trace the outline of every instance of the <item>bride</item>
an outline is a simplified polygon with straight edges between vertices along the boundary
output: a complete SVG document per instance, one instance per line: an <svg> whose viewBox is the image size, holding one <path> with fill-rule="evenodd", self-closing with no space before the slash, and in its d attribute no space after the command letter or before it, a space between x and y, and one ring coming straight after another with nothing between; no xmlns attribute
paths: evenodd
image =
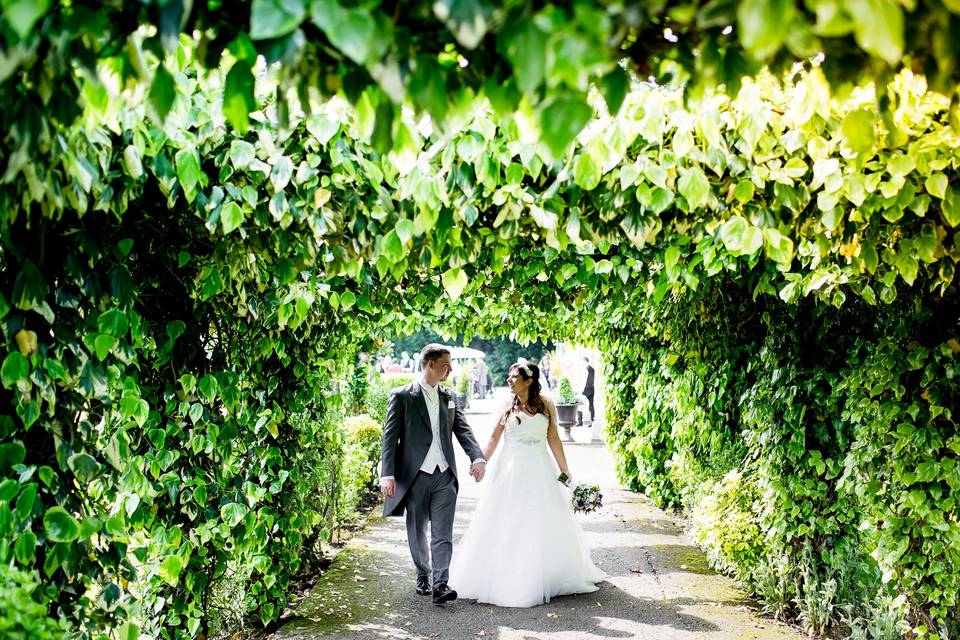
<svg viewBox="0 0 960 640"><path fill-rule="evenodd" d="M464 535L454 551L450 569L449 583L462 597L505 607L529 607L549 602L555 596L596 591L605 576L592 562L579 525L569 504L569 491L558 481L554 460L562 473L571 477L557 429L556 408L551 400L540 395L540 370L532 363L512 364L507 383L515 397L499 420L484 451L485 458L490 461L502 436L504 441L499 458L492 464L487 479L488 486Z"/></svg>

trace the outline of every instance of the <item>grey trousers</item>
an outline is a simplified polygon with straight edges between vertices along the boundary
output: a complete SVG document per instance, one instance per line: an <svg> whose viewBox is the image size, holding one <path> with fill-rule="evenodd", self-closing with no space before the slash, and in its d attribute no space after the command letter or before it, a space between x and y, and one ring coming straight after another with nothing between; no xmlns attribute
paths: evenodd
<svg viewBox="0 0 960 640"><path fill-rule="evenodd" d="M432 475L422 471L418 473L407 493L406 502L406 524L409 549L419 577L428 576L432 573L434 585L447 582L452 554L453 527L457 496L457 492L452 469L442 472L437 468ZM428 551L428 521L430 526L430 542Z"/></svg>

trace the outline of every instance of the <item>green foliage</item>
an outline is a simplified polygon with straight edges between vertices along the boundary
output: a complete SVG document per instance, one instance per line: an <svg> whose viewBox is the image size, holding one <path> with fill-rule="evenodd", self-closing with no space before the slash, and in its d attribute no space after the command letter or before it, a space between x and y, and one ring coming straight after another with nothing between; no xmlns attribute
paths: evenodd
<svg viewBox="0 0 960 640"><path fill-rule="evenodd" d="M382 426L368 415L363 414L346 418L344 429L346 439L344 447L345 454L343 460L342 477L339 483L342 493L339 509L341 519L348 519L360 509L363 504L376 494L379 484L379 466L381 454Z"/></svg>
<svg viewBox="0 0 960 640"><path fill-rule="evenodd" d="M637 364L628 367L635 378L634 406L626 420L609 426L623 479L665 505L681 505L689 511L693 534L716 566L745 582L777 617L796 617L812 633L823 634L846 619L857 632L879 638L904 631L904 624L947 638L956 632L957 564L958 509L951 497L957 480L954 414L957 344L950 327L957 310L953 302L912 292L878 314L804 304L793 308L751 300L742 290L717 279L699 292L678 294L669 305L642 301L633 313L645 328Z"/></svg>
<svg viewBox="0 0 960 640"><path fill-rule="evenodd" d="M369 383L364 400L364 413L368 415L381 426L385 420L388 400L390 392L395 388L407 385L416 380L419 374L407 373L396 373L392 374L374 374Z"/></svg>
<svg viewBox="0 0 960 640"><path fill-rule="evenodd" d="M588 101L590 86L603 87L604 107L614 114L620 108L626 76L656 77L660 83L681 75L691 96L701 97L709 86L720 85L736 95L744 75L755 75L766 65L780 73L822 51L827 75L834 86L869 76L882 84L901 68L923 69L939 92L953 94L960 76L953 36L960 20L955 2L949 0L903 5L887 0L870 0L812 7L792 0L741 0L697 6L677 1L638 5L630 10L580 0L568 5L442 1L414 3L399 13L386 6L358 6L333 0L241 0L230 5L166 3L156 7L127 2L98 7L96 13L68 1L9 1L0 17L4 71L0 78L6 98L2 124L25 152L42 145L34 133L75 122L85 104L102 105L107 88L87 75L73 72L72 62L81 58L88 70L100 64L113 69L121 84L148 83L155 116L161 123L177 112L173 66L186 56L183 44L189 34L205 34L197 62L205 69L230 68L224 85L223 114L238 133L245 134L256 111L253 66L259 56L286 66L277 107L282 115L290 112L293 93L304 99L312 89L329 96L339 92L360 108L371 108L371 137L381 151L403 146L403 133L391 129L402 104L430 114L439 127L455 130L466 103L481 94L506 113L527 110L552 156L560 158L594 112ZM147 61L156 53L165 64L154 66Z"/></svg>
<svg viewBox="0 0 960 640"><path fill-rule="evenodd" d="M364 406L365 414L370 416L376 422L382 425L385 421L387 405L390 391L393 387L388 383L384 377L378 374L374 374L369 384L365 395Z"/></svg>
<svg viewBox="0 0 960 640"><path fill-rule="evenodd" d="M860 621L900 598L916 635L957 635L958 561L955 327L959 203L956 106L926 88L957 77L949 45L916 52L911 64L928 63L929 79L908 73L833 101L828 86L865 61L886 81L908 42L955 42L956 14L935 2L908 9L862 2L837 12L747 0L699 8L671 3L627 11L580 1L568 7L438 2L422 12L318 2L256 0L219 13L215 5L114 3L93 14L83 5L8 2L0 19L4 53L0 216L0 545L6 562L42 578L42 592L73 635L213 636L242 625L274 623L284 610L292 576L317 569L319 549L353 514L375 476L373 426L346 432L342 415L362 397L374 424L382 424L388 391L410 377L354 383L356 357L387 337L432 325L471 337L505 330L518 341L547 336L598 344L607 355L608 426L622 480L665 505L693 508L697 483L719 483L715 498L746 514L745 495L755 495L763 554L721 521L701 525L715 534L715 560L743 577L778 614L797 616L815 633L843 618ZM675 74L679 64L727 87L717 95L696 81L622 86L617 66L623 42L662 42L666 27L697 46L632 47L640 73ZM827 58L785 78L767 74L740 81L763 61L779 70L823 47ZM740 474L743 492L722 483L732 469ZM336 98L317 103L311 88Z"/></svg>
<svg viewBox="0 0 960 640"><path fill-rule="evenodd" d="M0 637L11 640L60 640L66 636L66 632L58 622L48 617L47 600L41 595L42 591L35 576L11 566L5 562L0 562ZM104 593L105 599L110 597L108 593Z"/></svg>
<svg viewBox="0 0 960 640"><path fill-rule="evenodd" d="M577 404L578 400L577 396L573 389L570 379L564 376L559 378L558 378L556 386L557 392L557 400L558 404Z"/></svg>
<svg viewBox="0 0 960 640"><path fill-rule="evenodd" d="M763 536L755 510L755 503L759 497L756 488L737 470L731 470L719 481L707 487L701 487L702 495L691 511L692 538L706 551L710 563L723 572L733 575L743 582L749 583L765 551Z"/></svg>

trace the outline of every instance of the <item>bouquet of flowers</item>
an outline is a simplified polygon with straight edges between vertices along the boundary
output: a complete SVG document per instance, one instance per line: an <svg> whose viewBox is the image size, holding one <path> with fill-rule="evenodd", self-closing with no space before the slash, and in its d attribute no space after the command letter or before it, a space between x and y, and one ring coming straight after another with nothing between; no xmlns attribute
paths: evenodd
<svg viewBox="0 0 960 640"><path fill-rule="evenodd" d="M572 491L571 505L574 511L578 513L589 513L599 509L602 505L602 494L598 485L589 485L580 483ZM557 480L569 487L570 482L570 478L565 474L561 473Z"/></svg>

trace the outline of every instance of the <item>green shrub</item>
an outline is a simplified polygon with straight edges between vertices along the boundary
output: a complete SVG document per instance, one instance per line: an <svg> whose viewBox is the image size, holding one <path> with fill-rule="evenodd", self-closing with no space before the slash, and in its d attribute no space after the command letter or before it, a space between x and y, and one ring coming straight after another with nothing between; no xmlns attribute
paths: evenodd
<svg viewBox="0 0 960 640"><path fill-rule="evenodd" d="M375 421L381 424L385 421L387 405L390 392L398 387L407 385L417 379L417 374L405 373L381 374L375 375L369 384L363 405L365 409L364 413L368 415Z"/></svg>
<svg viewBox="0 0 960 640"><path fill-rule="evenodd" d="M763 535L756 513L757 490L753 484L738 471L734 470L725 475L722 480L704 489L702 497L690 513L693 539L704 549L709 560L714 567L748 584L753 577L760 559L764 552Z"/></svg>
<svg viewBox="0 0 960 640"><path fill-rule="evenodd" d="M578 404L578 398L573 389L570 380L565 376L558 378L557 386L558 404Z"/></svg>
<svg viewBox="0 0 960 640"><path fill-rule="evenodd" d="M47 604L39 595L38 583L33 575L10 566L4 562L0 562L0 638L7 640L58 640L65 637L66 633L60 623L48 617ZM105 593L103 597L110 597Z"/></svg>
<svg viewBox="0 0 960 640"><path fill-rule="evenodd" d="M344 423L345 442L340 485L342 498L339 507L339 516L341 520L349 520L377 490L379 483L378 467L380 461L382 437L382 427L367 414L348 417Z"/></svg>

